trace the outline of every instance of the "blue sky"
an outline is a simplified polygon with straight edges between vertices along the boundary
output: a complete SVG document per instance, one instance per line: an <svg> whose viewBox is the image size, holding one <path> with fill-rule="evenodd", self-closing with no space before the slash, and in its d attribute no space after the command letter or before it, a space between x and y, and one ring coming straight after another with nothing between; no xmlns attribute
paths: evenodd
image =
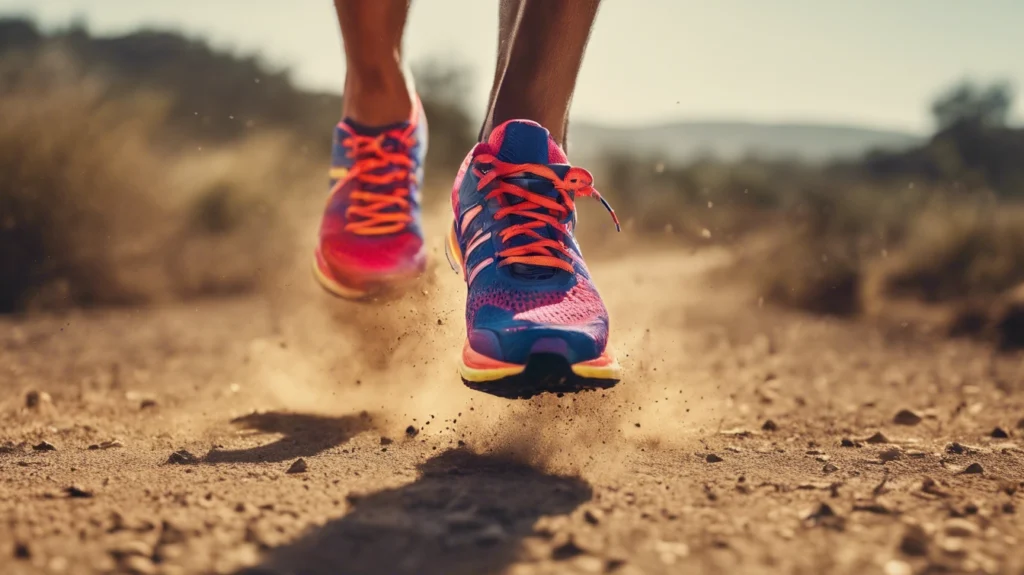
<svg viewBox="0 0 1024 575"><path fill-rule="evenodd" d="M680 119L742 119L774 122L797 121L849 123L923 131L931 127L928 106L935 93L959 78L1008 79L1021 91L1014 113L1018 121L1024 118L1024 0L861 0L856 2L788 0L605 0L579 81L573 112L577 119L616 125L648 124ZM34 15L47 26L61 26L74 19L84 20L95 33L125 32L141 25L181 30L235 51L262 54L268 62L292 68L297 81L304 86L340 91L345 70L331 0L182 0L145 2L138 0L0 0L0 13ZM471 100L482 108L493 69L497 0L415 0L406 38L406 54L412 62L434 56L468 65L476 73Z"/></svg>

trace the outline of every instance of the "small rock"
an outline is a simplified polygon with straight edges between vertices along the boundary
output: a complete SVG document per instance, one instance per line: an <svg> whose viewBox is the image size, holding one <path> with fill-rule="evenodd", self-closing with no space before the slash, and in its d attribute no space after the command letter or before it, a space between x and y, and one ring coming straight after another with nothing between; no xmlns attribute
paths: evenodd
<svg viewBox="0 0 1024 575"><path fill-rule="evenodd" d="M946 535L952 537L974 537L980 532L979 528L969 520L961 518L953 518L946 521L943 528Z"/></svg>
<svg viewBox="0 0 1024 575"><path fill-rule="evenodd" d="M16 542L14 546L13 552L13 556L17 559L25 560L31 558L32 556L31 550L28 544L23 542Z"/></svg>
<svg viewBox="0 0 1024 575"><path fill-rule="evenodd" d="M46 405L52 405L52 397L46 392L41 392L36 390L32 390L26 393L25 402L26 407L30 409L36 409Z"/></svg>
<svg viewBox="0 0 1024 575"><path fill-rule="evenodd" d="M572 538L571 538L563 544L552 549L551 558L557 561L561 561L573 558L584 553L586 551L578 546Z"/></svg>
<svg viewBox="0 0 1024 575"><path fill-rule="evenodd" d="M1019 419L1016 425L1017 429L1019 429L1024 430L1024 418L1020 418L1022 419Z"/></svg>
<svg viewBox="0 0 1024 575"><path fill-rule="evenodd" d="M182 449L171 454L168 459L167 463L172 464L177 464L182 465L198 463L198 458L186 450Z"/></svg>
<svg viewBox="0 0 1024 575"><path fill-rule="evenodd" d="M114 547L109 550L110 554L116 558L121 559L132 556L137 556L148 557L152 555L153 551L152 547L143 541L137 540L131 540Z"/></svg>
<svg viewBox="0 0 1024 575"><path fill-rule="evenodd" d="M984 474L984 469L979 463L975 462L967 466L960 474Z"/></svg>
<svg viewBox="0 0 1024 575"><path fill-rule="evenodd" d="M877 432L865 440L867 443L874 444L885 444L890 443L889 439L884 435L880 432Z"/></svg>
<svg viewBox="0 0 1024 575"><path fill-rule="evenodd" d="M922 481L921 488L922 492L941 497L945 497L949 496L949 493L942 489L935 480L929 477L925 477Z"/></svg>
<svg viewBox="0 0 1024 575"><path fill-rule="evenodd" d="M393 443L393 441L391 438L382 436L380 439L380 445L384 446L389 445Z"/></svg>
<svg viewBox="0 0 1024 575"><path fill-rule="evenodd" d="M587 509L584 514L584 518L586 522L592 525L598 525L603 518L603 512L598 509Z"/></svg>
<svg viewBox="0 0 1024 575"><path fill-rule="evenodd" d="M126 571L134 575L154 575L157 571L153 563L149 558L140 556L129 556L121 563Z"/></svg>
<svg viewBox="0 0 1024 575"><path fill-rule="evenodd" d="M913 426L918 424L922 421L922 417L913 411L906 409L902 409L894 415L893 422L898 425Z"/></svg>
<svg viewBox="0 0 1024 575"><path fill-rule="evenodd" d="M764 431L773 432L778 430L778 426L773 420L769 419L763 423L761 429Z"/></svg>
<svg viewBox="0 0 1024 575"><path fill-rule="evenodd" d="M879 459L883 462L889 462L901 459L902 457L902 453L900 449L895 447L881 452L879 455Z"/></svg>
<svg viewBox="0 0 1024 575"><path fill-rule="evenodd" d="M157 407L157 402L152 399L145 399L140 402L140 409L148 409Z"/></svg>
<svg viewBox="0 0 1024 575"><path fill-rule="evenodd" d="M705 459L709 463L716 463L721 462L724 460L722 458L717 455L712 453L713 454L708 454Z"/></svg>
<svg viewBox="0 0 1024 575"><path fill-rule="evenodd" d="M1009 435L1007 431L999 427L995 427L989 435L993 438L998 438L1002 439L1009 438Z"/></svg>
<svg viewBox="0 0 1024 575"><path fill-rule="evenodd" d="M92 498L94 493L77 486L73 485L65 488L65 493L71 498Z"/></svg>
<svg viewBox="0 0 1024 575"><path fill-rule="evenodd" d="M54 445L46 441L43 441L38 444L33 446L33 450L38 451L55 451L58 449Z"/></svg>
<svg viewBox="0 0 1024 575"><path fill-rule="evenodd" d="M308 467L304 459L300 458L292 463L290 467L286 471L286 473L291 474L303 473L307 471Z"/></svg>
<svg viewBox="0 0 1024 575"><path fill-rule="evenodd" d="M938 546L944 552L951 555L962 555L966 553L966 548L965 539L958 537L947 537L942 539Z"/></svg>
<svg viewBox="0 0 1024 575"><path fill-rule="evenodd" d="M838 471L838 467L835 465L831 463L826 463L823 467L822 469L823 473L828 474Z"/></svg>
<svg viewBox="0 0 1024 575"><path fill-rule="evenodd" d="M953 454L962 454L966 452L966 448L962 445L956 442L954 442L949 444L946 448L946 452Z"/></svg>
<svg viewBox="0 0 1024 575"><path fill-rule="evenodd" d="M893 559L886 562L883 568L884 575L913 575L913 570L911 565L904 561Z"/></svg>
<svg viewBox="0 0 1024 575"><path fill-rule="evenodd" d="M842 530L844 526L844 522L843 518L838 516L832 508L826 503L821 503L812 513L805 518L808 523L838 530Z"/></svg>
<svg viewBox="0 0 1024 575"><path fill-rule="evenodd" d="M925 556L928 552L929 539L923 528L918 525L908 525L901 539L899 548L904 554L912 556Z"/></svg>
<svg viewBox="0 0 1024 575"><path fill-rule="evenodd" d="M89 445L87 449L91 450L110 449L123 447L123 443L117 440L112 440L108 441L105 441L98 444Z"/></svg>
<svg viewBox="0 0 1024 575"><path fill-rule="evenodd" d="M414 437L418 435L419 431L417 428L412 425L410 425L406 428L405 432L408 437Z"/></svg>
<svg viewBox="0 0 1024 575"><path fill-rule="evenodd" d="M848 438L842 438L840 444L841 447L851 448L854 447L860 447L859 442L852 441Z"/></svg>

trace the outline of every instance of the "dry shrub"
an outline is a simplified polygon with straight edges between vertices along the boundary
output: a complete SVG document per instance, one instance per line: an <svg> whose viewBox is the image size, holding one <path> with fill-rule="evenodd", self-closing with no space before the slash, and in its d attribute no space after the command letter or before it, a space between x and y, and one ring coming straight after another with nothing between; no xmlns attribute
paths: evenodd
<svg viewBox="0 0 1024 575"><path fill-rule="evenodd" d="M112 98L102 77L83 73L71 57L52 49L32 56L6 58L0 68L0 107L5 111L0 117L0 312L83 306L134 304L254 289L259 272L280 242L272 238L281 232L273 205L292 170L285 169L290 144L276 135L251 139L229 150L195 150L188 153L163 140L169 98L157 93L139 92Z"/></svg>
<svg viewBox="0 0 1024 575"><path fill-rule="evenodd" d="M947 206L933 209L910 219L906 240L885 268L882 283L885 294L893 297L912 298L930 302L943 302L964 299L992 299L1024 282L1024 209L1007 205L969 204Z"/></svg>

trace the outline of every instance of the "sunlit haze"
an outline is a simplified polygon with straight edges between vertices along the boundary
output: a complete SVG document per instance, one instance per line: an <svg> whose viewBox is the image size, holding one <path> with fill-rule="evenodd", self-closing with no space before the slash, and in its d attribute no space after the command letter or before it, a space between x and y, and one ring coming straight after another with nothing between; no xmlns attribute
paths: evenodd
<svg viewBox="0 0 1024 575"><path fill-rule="evenodd" d="M810 0L730 0L711 3L692 0L606 0L599 17L574 100L574 117L593 122L620 125L688 119L733 119L775 122L800 121L858 124L923 132L930 127L928 106L935 93L964 76L984 81L1003 77L1024 90L1024 33L1024 1L992 0L976 3L941 0L870 1L821 3ZM123 33L142 26L177 30L211 40L216 46L246 53L259 53L271 64L290 67L300 86L340 92L345 73L339 37L330 0L222 2L179 0L170 3L129 0L0 0L0 13L36 16L45 27L59 27L78 20L95 33ZM405 43L410 62L437 57L467 65L475 73L471 101L482 107L488 89L496 42L497 0L422 0L414 3ZM1024 118L1024 107L1018 100L1013 117Z"/></svg>

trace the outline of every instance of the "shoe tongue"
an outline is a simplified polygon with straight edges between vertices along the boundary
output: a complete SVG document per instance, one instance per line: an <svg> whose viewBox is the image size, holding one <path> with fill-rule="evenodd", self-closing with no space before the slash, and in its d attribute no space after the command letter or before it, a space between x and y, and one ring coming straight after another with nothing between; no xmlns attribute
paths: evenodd
<svg viewBox="0 0 1024 575"><path fill-rule="evenodd" d="M489 143L498 147L497 160L514 164L549 164L549 132L538 124L526 121L512 121L498 127L492 134ZM545 280L567 272L551 267L516 263L509 266L510 272L520 279ZM549 180L536 176L529 175L508 179L509 182L535 193L553 198L560 198L560 194ZM560 239L560 234L546 226L535 231L547 238ZM510 246L525 245L535 240L526 236L518 236L509 241ZM509 216L510 224L525 223L533 220L523 217ZM563 176L567 166L551 166L559 176ZM513 204L518 202L514 199L509 199Z"/></svg>
<svg viewBox="0 0 1024 575"><path fill-rule="evenodd" d="M546 129L535 123L524 121L510 121L501 126L492 133L491 144L500 146L496 156L500 161L516 164L548 164L549 159L548 148L550 135ZM499 138L500 142L492 141Z"/></svg>

